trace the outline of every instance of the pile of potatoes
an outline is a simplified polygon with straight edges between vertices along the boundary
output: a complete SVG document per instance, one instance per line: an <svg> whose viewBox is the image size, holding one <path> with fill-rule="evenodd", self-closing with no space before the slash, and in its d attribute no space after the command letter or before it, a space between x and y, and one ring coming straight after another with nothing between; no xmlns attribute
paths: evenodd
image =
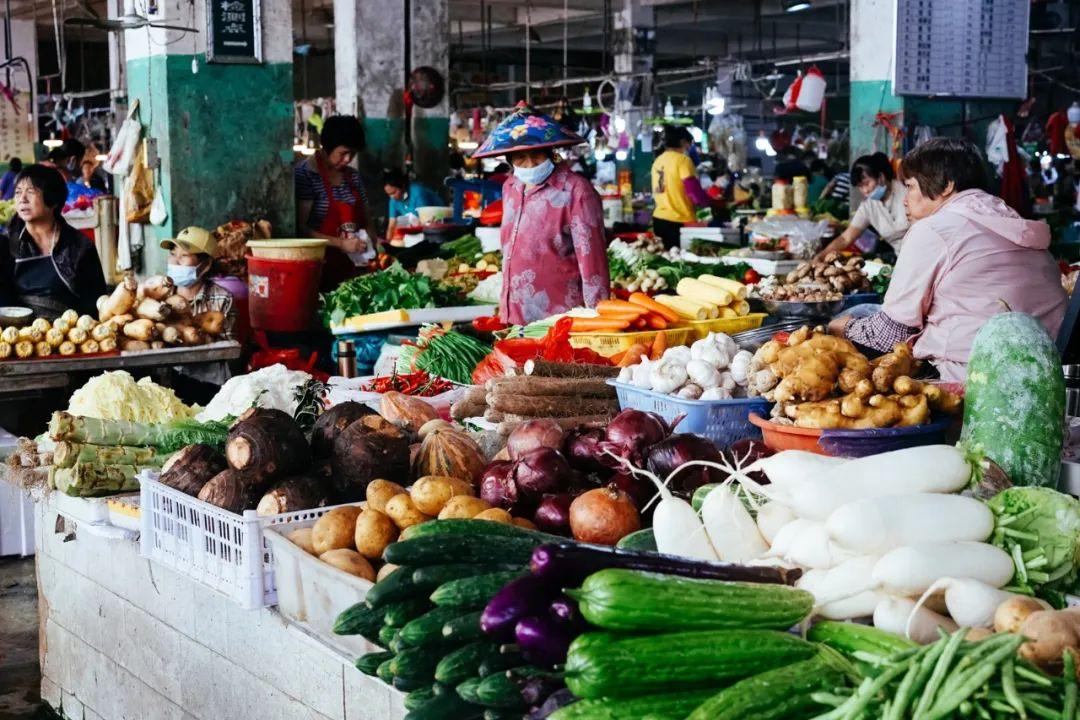
<svg viewBox="0 0 1080 720"><path fill-rule="evenodd" d="M470 483L456 478L436 476L419 478L408 490L397 483L382 479L373 480L366 488L366 502L335 508L319 518L312 527L295 530L287 535L288 539L309 553L347 573L375 582L394 570L396 566L383 565L376 571L386 547L397 540L400 532L414 525L438 519L472 519L506 523L534 529L533 523L523 518L517 518L475 496L475 490Z"/></svg>

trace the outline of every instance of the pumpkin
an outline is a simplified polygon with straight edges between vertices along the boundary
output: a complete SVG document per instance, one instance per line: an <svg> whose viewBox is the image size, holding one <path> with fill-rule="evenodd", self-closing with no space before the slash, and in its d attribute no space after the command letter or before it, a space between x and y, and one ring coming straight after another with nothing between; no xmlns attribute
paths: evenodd
<svg viewBox="0 0 1080 720"><path fill-rule="evenodd" d="M436 429L428 434L421 444L413 465L414 477L435 476L452 477L472 483L487 464L480 448L467 434L456 430Z"/></svg>
<svg viewBox="0 0 1080 720"><path fill-rule="evenodd" d="M433 407L423 400L403 394L399 392L392 391L384 394L380 400L379 411L380 415L390 422L412 433L416 433L428 422L439 418L438 414Z"/></svg>

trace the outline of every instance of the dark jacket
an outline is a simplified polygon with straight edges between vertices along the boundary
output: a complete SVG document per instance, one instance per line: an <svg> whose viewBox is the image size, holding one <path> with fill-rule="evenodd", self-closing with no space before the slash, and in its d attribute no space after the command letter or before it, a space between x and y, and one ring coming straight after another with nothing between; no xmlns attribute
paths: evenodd
<svg viewBox="0 0 1080 720"><path fill-rule="evenodd" d="M55 298L81 314L96 316L96 301L99 296L106 293L106 285L96 249L91 241L61 218L59 224L60 232L53 251L54 262L60 276L68 290L66 297ZM8 236L0 235L0 305L19 304L19 294L15 284L15 258L28 258L40 255L39 249L28 233L24 233L24 224L17 216L8 227Z"/></svg>

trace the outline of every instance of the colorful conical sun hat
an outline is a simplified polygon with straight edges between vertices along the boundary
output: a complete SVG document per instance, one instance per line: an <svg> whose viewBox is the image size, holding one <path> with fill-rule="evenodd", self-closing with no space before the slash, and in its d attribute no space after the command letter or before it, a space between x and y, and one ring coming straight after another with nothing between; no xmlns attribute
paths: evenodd
<svg viewBox="0 0 1080 720"><path fill-rule="evenodd" d="M479 148L472 155L473 159L502 155L516 151L571 146L587 142L583 138L560 124L548 115L538 112L522 100L510 115L501 122Z"/></svg>

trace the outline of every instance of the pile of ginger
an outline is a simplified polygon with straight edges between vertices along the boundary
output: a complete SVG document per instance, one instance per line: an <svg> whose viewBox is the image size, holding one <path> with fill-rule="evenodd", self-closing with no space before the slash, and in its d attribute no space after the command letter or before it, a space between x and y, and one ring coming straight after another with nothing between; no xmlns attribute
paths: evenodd
<svg viewBox="0 0 1080 720"><path fill-rule="evenodd" d="M772 418L774 422L808 428L837 429L860 429L913 426L929 422L931 413L956 414L962 405L962 398L938 386L912 379L919 365L906 344L897 344L892 352L870 361L848 340L828 335L820 328L813 330L805 326L790 334L786 342L771 339L758 350L751 361L748 392L752 396L761 396L774 403Z"/></svg>

